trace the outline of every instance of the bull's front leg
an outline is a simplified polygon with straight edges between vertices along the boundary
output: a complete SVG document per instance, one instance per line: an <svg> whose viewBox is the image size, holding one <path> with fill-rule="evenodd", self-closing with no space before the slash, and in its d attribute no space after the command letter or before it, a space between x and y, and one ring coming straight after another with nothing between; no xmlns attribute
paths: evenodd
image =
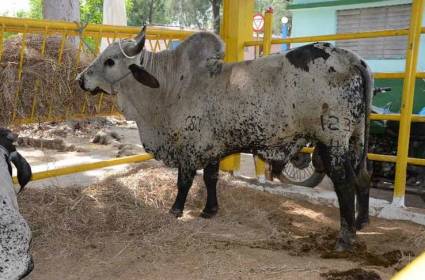
<svg viewBox="0 0 425 280"><path fill-rule="evenodd" d="M205 207L200 216L204 218L210 218L217 214L218 206L216 188L218 180L219 168L219 161L213 161L204 168L204 173L203 177L207 190L207 201Z"/></svg>
<svg viewBox="0 0 425 280"><path fill-rule="evenodd" d="M177 183L178 191L175 202L169 212L177 217L182 217L184 208L188 193L192 185L194 178L196 174L196 169L178 167L178 178Z"/></svg>

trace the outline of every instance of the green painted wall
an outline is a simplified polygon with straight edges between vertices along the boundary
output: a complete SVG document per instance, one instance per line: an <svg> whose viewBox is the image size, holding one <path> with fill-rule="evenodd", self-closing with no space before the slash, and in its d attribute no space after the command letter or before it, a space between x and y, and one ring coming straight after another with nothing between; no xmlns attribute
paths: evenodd
<svg viewBox="0 0 425 280"><path fill-rule="evenodd" d="M381 107L386 107L387 104L391 104L390 110L394 112L400 112L401 96L403 81L399 79L394 80L375 80L375 86L380 87L391 87L393 91L380 94L374 97L373 104ZM425 81L422 79L418 79L416 82L415 90L414 107L413 112L416 113L420 111L425 105Z"/></svg>

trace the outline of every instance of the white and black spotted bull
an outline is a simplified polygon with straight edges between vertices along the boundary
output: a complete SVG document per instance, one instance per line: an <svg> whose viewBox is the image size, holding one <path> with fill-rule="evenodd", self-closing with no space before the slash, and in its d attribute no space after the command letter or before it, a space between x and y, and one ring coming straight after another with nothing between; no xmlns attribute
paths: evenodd
<svg viewBox="0 0 425 280"><path fill-rule="evenodd" d="M15 135L8 129L0 128L0 279L5 279L9 280L22 279L32 271L33 267L33 262L30 252L31 232L27 223L19 211L16 194L12 180L12 170L11 161L18 170L18 180L21 186L20 192L31 178L32 174L30 166L24 158L17 152L13 143L16 139Z"/></svg>
<svg viewBox="0 0 425 280"><path fill-rule="evenodd" d="M290 52L237 63L225 63L221 60L224 52L223 43L216 35L204 32L191 35L175 49L154 53L144 50L145 36L143 31L133 40L112 43L94 62L77 77L82 88L94 94L101 91L111 94L117 93L119 107L126 117L137 122L142 142L146 150L169 166L178 168L178 193L171 212L178 216L182 214L186 198L197 169L204 169L204 179L207 189L207 202L201 216L210 217L217 212L216 186L219 160L229 154L241 152L255 152L267 160L281 160L286 162L308 142L316 145L315 155L323 161L325 170L332 180L339 200L341 219L341 232L337 244L337 249L349 248L355 236L355 232L368 222L369 186L365 170L368 125L367 118L369 112L373 82L369 68L358 56L346 50L334 47L327 43L315 43L295 49ZM354 199L356 191L360 207L356 221Z"/></svg>

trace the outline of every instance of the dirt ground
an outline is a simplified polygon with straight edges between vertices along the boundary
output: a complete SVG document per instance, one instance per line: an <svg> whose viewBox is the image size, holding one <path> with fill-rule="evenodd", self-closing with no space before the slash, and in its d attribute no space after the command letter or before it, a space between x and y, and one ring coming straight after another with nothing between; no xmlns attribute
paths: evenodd
<svg viewBox="0 0 425 280"><path fill-rule="evenodd" d="M98 183L85 188L29 188L19 197L21 210L31 227L33 234L32 250L35 264L35 268L29 279L214 279L388 279L413 258L425 250L425 228L411 223L372 218L370 226L358 233L358 240L353 253L338 255L333 252L337 233L339 216L336 208L315 205L241 187L227 175L221 175L219 185L219 196L220 210L217 216L208 220L198 217L203 207L206 193L201 176L197 176L195 184L190 193L185 213L182 218L176 219L168 213L175 194L176 170L166 168L153 160L136 166L126 173L114 175Z"/></svg>

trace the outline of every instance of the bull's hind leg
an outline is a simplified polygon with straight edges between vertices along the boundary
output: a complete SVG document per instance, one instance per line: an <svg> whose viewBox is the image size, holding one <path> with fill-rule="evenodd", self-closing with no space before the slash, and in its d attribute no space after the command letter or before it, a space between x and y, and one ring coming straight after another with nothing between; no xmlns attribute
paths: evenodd
<svg viewBox="0 0 425 280"><path fill-rule="evenodd" d="M358 206L358 211L356 219L356 230L360 230L364 227L369 223L369 195L370 181L370 177L367 171L366 167L362 167L359 171L357 175L357 180L355 186L356 186L356 190Z"/></svg>
<svg viewBox="0 0 425 280"><path fill-rule="evenodd" d="M169 212L177 217L181 217L183 214L184 207L188 193L193 183L194 178L196 174L196 170L188 169L183 168L179 167L178 172L178 179L177 183L178 191L175 202Z"/></svg>
<svg viewBox="0 0 425 280"><path fill-rule="evenodd" d="M203 177L207 190L207 201L205 207L200 216L204 218L211 218L216 214L218 210L218 206L216 188L218 180L219 168L219 161L213 161L204 168L204 173Z"/></svg>
<svg viewBox="0 0 425 280"><path fill-rule="evenodd" d="M350 250L355 239L356 230L355 227L355 183L354 172L351 166L351 162L348 147L337 145L336 146L319 144L317 146L319 154L323 162L326 174L331 178L338 198L340 213L340 233L336 245L336 250L341 251Z"/></svg>
<svg viewBox="0 0 425 280"><path fill-rule="evenodd" d="M367 166L366 157L367 149L364 143L364 135L354 135L350 142L350 154L354 156L352 156L352 166L357 167L355 171L356 175L356 180L355 184L357 199L357 208L356 229L359 230L368 224L369 220L369 197L370 181L370 177L367 170Z"/></svg>

